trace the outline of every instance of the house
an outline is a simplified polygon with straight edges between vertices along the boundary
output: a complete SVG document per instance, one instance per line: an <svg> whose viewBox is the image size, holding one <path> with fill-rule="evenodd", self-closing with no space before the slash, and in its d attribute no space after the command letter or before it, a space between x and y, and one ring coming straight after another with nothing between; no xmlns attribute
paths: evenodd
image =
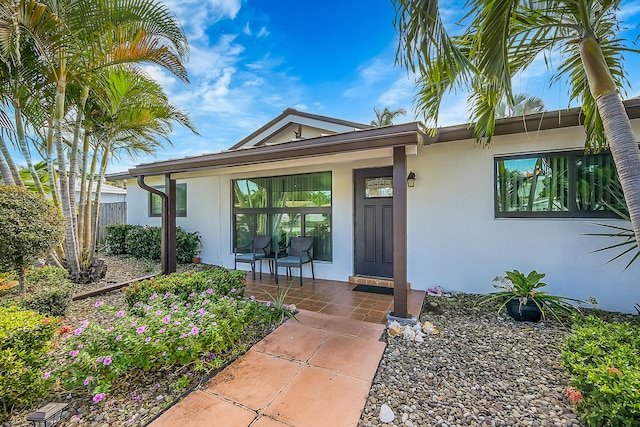
<svg viewBox="0 0 640 427"><path fill-rule="evenodd" d="M345 281L364 276L393 281L396 291L402 295L402 282L417 290L439 285L445 290L484 293L492 290L491 279L507 270L544 272L551 293L582 299L595 295L604 309L633 312L633 304L640 301L640 261L623 271L629 259L606 263L615 253L593 251L616 242L589 234L609 231L596 223L625 226L626 222L616 219L608 206L615 204L613 163L610 154L584 155L584 133L579 108L498 120L492 146L483 149L474 144L468 124L439 128L433 135L419 122L378 128L289 109L224 152L137 165L125 174L110 175L109 179L127 179L128 223L161 225L162 204L157 194L176 204L176 224L187 230L201 232L203 242L202 261L233 268L233 248L249 241L253 234L271 234L273 251L293 235L314 235L315 278ZM640 98L625 102L635 132L640 138ZM170 230L173 216L170 208L165 219L165 229ZM175 183L176 190L164 192ZM311 276L306 266L303 275Z"/></svg>
<svg viewBox="0 0 640 427"><path fill-rule="evenodd" d="M102 204L121 202L125 202L127 193L126 189L103 183L101 186L101 193L100 200ZM76 201L80 200L81 189L79 179L75 185ZM97 187L97 183L93 181L92 189L92 198L94 197L93 193L95 193Z"/></svg>

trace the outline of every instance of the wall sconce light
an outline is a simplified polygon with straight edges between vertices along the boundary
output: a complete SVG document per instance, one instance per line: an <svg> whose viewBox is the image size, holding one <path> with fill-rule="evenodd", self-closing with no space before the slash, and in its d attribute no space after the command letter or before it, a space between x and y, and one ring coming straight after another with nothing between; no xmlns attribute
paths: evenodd
<svg viewBox="0 0 640 427"><path fill-rule="evenodd" d="M413 187L415 186L416 176L414 172L412 171L410 171L407 177L407 183L408 187Z"/></svg>
<svg viewBox="0 0 640 427"><path fill-rule="evenodd" d="M50 427L56 424L60 420L62 412L69 404L63 403L57 403L51 402L38 409L34 412L29 413L27 417L27 421L31 421L34 427Z"/></svg>

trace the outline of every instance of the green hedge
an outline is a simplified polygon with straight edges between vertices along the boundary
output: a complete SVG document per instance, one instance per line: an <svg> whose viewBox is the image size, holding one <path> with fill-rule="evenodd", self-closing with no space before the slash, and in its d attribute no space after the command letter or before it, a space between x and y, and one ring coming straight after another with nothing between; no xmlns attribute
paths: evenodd
<svg viewBox="0 0 640 427"><path fill-rule="evenodd" d="M24 310L14 307L0 307L0 421L8 419L12 411L31 406L39 399L48 395L51 385L47 375L42 369L48 359L49 344L54 335L57 323L55 319L46 317L33 311Z"/></svg>
<svg viewBox="0 0 640 427"><path fill-rule="evenodd" d="M576 318L572 334L566 338L562 350L562 360L571 377L570 381L572 388L568 393L569 398L576 404L576 409L582 420L588 426L608 427L617 426L640 426L640 326L628 323L609 323L591 316L587 318Z"/></svg>
<svg viewBox="0 0 640 427"><path fill-rule="evenodd" d="M115 225L110 225L106 227L106 247L108 253L117 254L129 254L140 259L144 259L159 260L161 256L161 228L157 227L117 224ZM198 232L186 232L179 226L176 231L176 251L177 261L183 263L191 262L192 258L198 256L201 246L201 240Z"/></svg>

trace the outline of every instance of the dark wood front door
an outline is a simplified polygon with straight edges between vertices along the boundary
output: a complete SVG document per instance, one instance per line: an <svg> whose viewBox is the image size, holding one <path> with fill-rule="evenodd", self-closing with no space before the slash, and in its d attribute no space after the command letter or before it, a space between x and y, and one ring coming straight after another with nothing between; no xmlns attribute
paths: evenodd
<svg viewBox="0 0 640 427"><path fill-rule="evenodd" d="M358 170L354 171L355 195L355 274L389 278L393 277L393 190L392 183L393 171L392 167Z"/></svg>

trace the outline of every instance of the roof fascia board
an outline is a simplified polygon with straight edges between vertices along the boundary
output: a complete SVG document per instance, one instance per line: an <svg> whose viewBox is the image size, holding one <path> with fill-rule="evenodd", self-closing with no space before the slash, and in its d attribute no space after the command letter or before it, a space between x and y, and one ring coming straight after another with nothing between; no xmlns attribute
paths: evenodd
<svg viewBox="0 0 640 427"><path fill-rule="evenodd" d="M382 128L376 128L297 141L291 143L269 146L264 146L243 150L229 151L221 153L153 163L143 164L129 170L131 176L184 172L192 170L228 167L311 157L388 147L409 145L421 143L424 136L424 132L420 123L415 122L406 124Z"/></svg>

